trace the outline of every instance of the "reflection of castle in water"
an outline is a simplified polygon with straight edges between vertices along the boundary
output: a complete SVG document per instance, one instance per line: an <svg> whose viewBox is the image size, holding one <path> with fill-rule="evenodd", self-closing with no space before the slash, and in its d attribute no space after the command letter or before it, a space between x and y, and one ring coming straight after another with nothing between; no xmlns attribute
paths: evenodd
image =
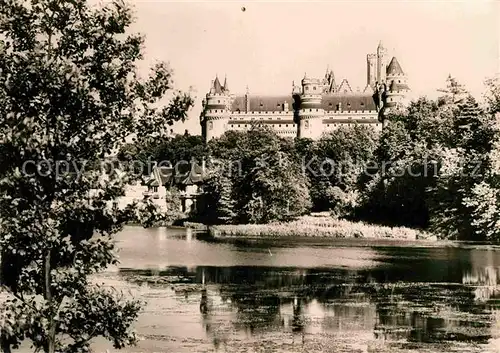
<svg viewBox="0 0 500 353"><path fill-rule="evenodd" d="M213 290L201 295L201 302L208 302L212 295L218 303L210 311L202 312L203 322L207 323L207 333L220 343L225 341L229 332L242 332L245 336L275 331L303 334L351 332L359 336L392 341L403 340L418 342L439 342L449 340L472 340L485 343L488 339L491 325L486 322L476 323L470 318L478 310L474 288L454 285L421 284L414 286L397 283L385 283L380 274L372 272L337 270L273 269L240 267L197 267L194 277L199 284L202 279ZM485 270L464 275L464 284L480 283L497 284L499 276L498 270L484 269ZM454 291L469 293L455 296Z"/></svg>

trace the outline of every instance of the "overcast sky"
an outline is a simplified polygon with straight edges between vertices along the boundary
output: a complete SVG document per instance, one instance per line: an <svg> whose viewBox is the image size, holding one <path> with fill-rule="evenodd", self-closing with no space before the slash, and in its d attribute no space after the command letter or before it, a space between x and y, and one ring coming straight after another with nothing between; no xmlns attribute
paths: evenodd
<svg viewBox="0 0 500 353"><path fill-rule="evenodd" d="M338 84L344 78L348 79L353 89L366 86L366 53L375 52L379 41L383 41L391 56L395 55L409 78L409 83L414 95L435 95L436 88L442 87L449 73L458 78L475 95L482 94L484 78L500 72L500 1L344 1L302 2L280 1L235 1L217 2L211 1L185 2L135 0L137 21L133 29L146 35L146 61L161 60L169 61L174 71L177 88L186 89L192 86L197 97L196 105L185 124L175 127L179 132L188 129L193 133L200 133L199 118L201 101L217 73L222 81L226 73L231 92L244 94L247 84L251 93L268 94L290 94L293 80L298 82L304 75L322 77L328 65L333 70Z"/></svg>

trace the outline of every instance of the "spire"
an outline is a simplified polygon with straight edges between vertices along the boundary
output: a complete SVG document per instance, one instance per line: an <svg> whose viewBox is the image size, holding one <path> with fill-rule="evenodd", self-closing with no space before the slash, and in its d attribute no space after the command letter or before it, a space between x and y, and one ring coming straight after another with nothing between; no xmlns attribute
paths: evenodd
<svg viewBox="0 0 500 353"><path fill-rule="evenodd" d="M330 80L329 84L329 92L332 93L333 93L337 91L336 81L335 83L335 78L333 70L331 70L329 76Z"/></svg>
<svg viewBox="0 0 500 353"><path fill-rule="evenodd" d="M246 95L249 95L249 87L247 84L246 89Z"/></svg>
<svg viewBox="0 0 500 353"><path fill-rule="evenodd" d="M387 71L387 75L404 75L404 73L396 57L393 57L390 63L387 68L386 73Z"/></svg>
<svg viewBox="0 0 500 353"><path fill-rule="evenodd" d="M227 91L229 90L228 88L227 79L227 75L225 75L224 83L223 88L226 92Z"/></svg>
<svg viewBox="0 0 500 353"><path fill-rule="evenodd" d="M385 49L383 44L382 40L380 40L378 45L377 49Z"/></svg>
<svg viewBox="0 0 500 353"><path fill-rule="evenodd" d="M218 75L216 75L216 76L213 87L214 89L214 93L217 94L221 94L223 93L223 89L218 78Z"/></svg>

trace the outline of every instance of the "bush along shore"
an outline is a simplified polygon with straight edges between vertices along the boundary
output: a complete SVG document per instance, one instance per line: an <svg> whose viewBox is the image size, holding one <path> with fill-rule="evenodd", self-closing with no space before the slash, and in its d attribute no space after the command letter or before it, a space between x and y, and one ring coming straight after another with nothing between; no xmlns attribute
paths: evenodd
<svg viewBox="0 0 500 353"><path fill-rule="evenodd" d="M266 224L217 225L215 226L210 226L208 230L210 235L216 238L229 238L233 237L256 238L299 237L340 238L392 239L413 240L421 239L430 240L436 240L436 237L429 233L420 230L403 227L391 227L376 225L372 225L360 222L354 222L326 217L304 216L294 221L285 223L278 222Z"/></svg>

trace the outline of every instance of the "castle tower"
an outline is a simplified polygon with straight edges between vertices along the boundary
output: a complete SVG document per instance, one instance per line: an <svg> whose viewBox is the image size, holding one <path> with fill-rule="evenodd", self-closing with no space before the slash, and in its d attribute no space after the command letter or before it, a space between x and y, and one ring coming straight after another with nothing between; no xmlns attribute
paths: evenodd
<svg viewBox="0 0 500 353"><path fill-rule="evenodd" d="M227 122L229 118L230 112L231 97L228 89L227 78L225 81L223 86L221 85L217 75L215 79L212 83L209 93L207 93L206 98L203 102L203 109L201 119L202 131L205 141L207 141L220 136L225 132Z"/></svg>
<svg viewBox="0 0 500 353"><path fill-rule="evenodd" d="M317 138L321 136L322 132L322 117L324 113L321 103L323 90L323 85L320 79L308 78L306 74L302 81L302 91L299 96L300 102L297 113L299 122L298 133L298 137L307 138Z"/></svg>
<svg viewBox="0 0 500 353"><path fill-rule="evenodd" d="M386 82L387 55L387 50L383 45L382 41L381 40L377 48L377 77L376 81L380 83Z"/></svg>
<svg viewBox="0 0 500 353"><path fill-rule="evenodd" d="M375 54L367 54L367 86L374 87L377 80L377 58Z"/></svg>
<svg viewBox="0 0 500 353"><path fill-rule="evenodd" d="M403 71L396 57L393 57L386 71L387 92L386 97L385 107L390 109L394 108L398 106L404 105L404 100L407 93L409 89L407 82L407 77Z"/></svg>

